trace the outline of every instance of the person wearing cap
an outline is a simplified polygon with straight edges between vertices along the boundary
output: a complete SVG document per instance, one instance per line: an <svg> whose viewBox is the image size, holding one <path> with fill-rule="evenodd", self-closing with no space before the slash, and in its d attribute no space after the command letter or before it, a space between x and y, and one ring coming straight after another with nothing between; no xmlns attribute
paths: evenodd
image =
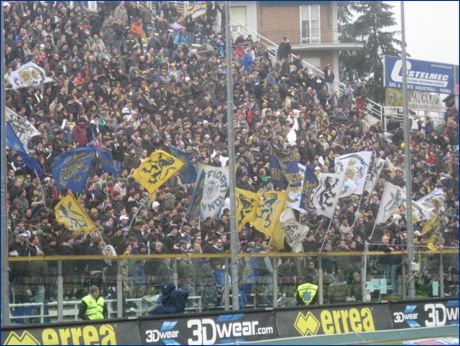
<svg viewBox="0 0 460 346"><path fill-rule="evenodd" d="M104 298L100 296L100 291L98 287L94 285L92 285L89 290L89 294L87 296L83 297L79 307L79 317L84 320L99 320L106 319L108 314L107 305L104 300Z"/></svg>

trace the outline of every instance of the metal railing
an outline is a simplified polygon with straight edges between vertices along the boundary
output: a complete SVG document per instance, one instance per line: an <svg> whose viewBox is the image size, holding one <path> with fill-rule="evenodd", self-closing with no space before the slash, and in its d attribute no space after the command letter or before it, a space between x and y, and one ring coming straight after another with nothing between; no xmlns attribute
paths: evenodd
<svg viewBox="0 0 460 346"><path fill-rule="evenodd" d="M231 27L233 36L235 37L239 35L250 35L257 41L263 44L267 49L272 59L275 60L277 56L278 45L274 42L262 35L258 32L244 25L233 19L231 19ZM369 98L366 98L366 109L368 114L379 121L383 121L383 106L373 100ZM316 73L323 73L323 71L312 65L305 60L298 56L294 54L292 54L293 57L301 61L303 66L308 68ZM338 84L340 94L344 92L346 88L345 84L339 81Z"/></svg>

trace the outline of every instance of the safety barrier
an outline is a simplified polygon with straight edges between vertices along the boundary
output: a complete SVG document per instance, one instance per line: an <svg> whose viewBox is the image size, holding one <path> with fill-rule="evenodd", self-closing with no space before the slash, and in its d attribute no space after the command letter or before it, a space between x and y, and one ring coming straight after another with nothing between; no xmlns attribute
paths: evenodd
<svg viewBox="0 0 460 346"><path fill-rule="evenodd" d="M435 300L413 301L403 303L361 303L349 305L308 306L292 309L276 309L265 311L241 311L200 314L169 315L152 318L139 318L131 320L109 320L96 323L88 322L54 324L34 326L2 328L2 345L23 344L33 345L46 344L126 344L159 345L182 344L196 345L201 344L234 344L255 341L271 340L279 338L311 337L321 335L334 335L414 328L458 325L458 300L436 299Z"/></svg>

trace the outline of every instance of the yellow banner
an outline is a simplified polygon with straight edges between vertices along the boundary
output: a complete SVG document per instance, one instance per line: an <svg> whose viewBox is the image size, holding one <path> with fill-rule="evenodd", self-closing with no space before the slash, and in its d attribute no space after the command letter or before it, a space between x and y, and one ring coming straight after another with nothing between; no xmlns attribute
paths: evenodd
<svg viewBox="0 0 460 346"><path fill-rule="evenodd" d="M147 190L151 194L153 193L161 186L184 167L184 163L182 161L166 152L161 150L156 150L149 158L140 164L138 168L134 171L133 176L137 182Z"/></svg>
<svg viewBox="0 0 460 346"><path fill-rule="evenodd" d="M385 88L385 106L392 107L403 107L402 96L402 92L400 89L390 88Z"/></svg>
<svg viewBox="0 0 460 346"><path fill-rule="evenodd" d="M274 248L278 250L282 250L284 249L284 245L285 235L284 231L282 230L281 223L278 219L277 221L274 228L274 229L270 243Z"/></svg>
<svg viewBox="0 0 460 346"><path fill-rule="evenodd" d="M255 214L256 210L259 200L258 194L253 192L237 188L236 189L237 216L237 229L239 232L243 228L246 223L251 222L255 220Z"/></svg>
<svg viewBox="0 0 460 346"><path fill-rule="evenodd" d="M281 213L284 209L286 205L288 196L286 191L280 192L273 191L259 194L259 203L256 210L256 215L255 220L252 224L257 230L267 236L271 237L274 231L276 224L279 219Z"/></svg>
<svg viewBox="0 0 460 346"><path fill-rule="evenodd" d="M78 203L72 192L69 192L55 207L55 216L58 223L64 225L68 230L73 231L77 231L90 232L96 229L96 226L84 210Z"/></svg>
<svg viewBox="0 0 460 346"><path fill-rule="evenodd" d="M428 250L432 251L436 250L437 246L437 241L440 241L442 236L441 227L442 226L441 217L436 213L430 220L426 222L422 228L422 237L426 238L426 242Z"/></svg>

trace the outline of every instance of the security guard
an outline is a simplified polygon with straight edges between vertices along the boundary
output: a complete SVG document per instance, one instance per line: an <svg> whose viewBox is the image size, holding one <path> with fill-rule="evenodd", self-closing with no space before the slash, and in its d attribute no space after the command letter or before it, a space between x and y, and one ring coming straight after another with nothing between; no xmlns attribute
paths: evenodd
<svg viewBox="0 0 460 346"><path fill-rule="evenodd" d="M101 320L107 318L107 306L105 302L103 297L100 297L100 289L94 285L89 288L90 293L82 299L79 309L79 317L85 320Z"/></svg>
<svg viewBox="0 0 460 346"><path fill-rule="evenodd" d="M296 297L299 304L300 305L309 305L313 303L316 303L316 295L318 288L318 286L314 284L310 283L306 283L302 284L297 287L297 297Z"/></svg>

